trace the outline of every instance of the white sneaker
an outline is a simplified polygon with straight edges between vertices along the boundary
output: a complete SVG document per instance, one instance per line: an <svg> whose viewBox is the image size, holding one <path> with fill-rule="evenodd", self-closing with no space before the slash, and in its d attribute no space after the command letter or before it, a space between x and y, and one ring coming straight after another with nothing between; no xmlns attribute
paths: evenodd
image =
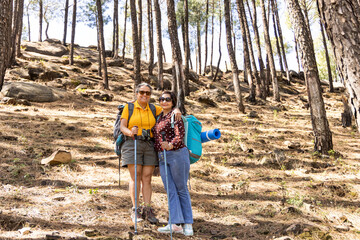
<svg viewBox="0 0 360 240"><path fill-rule="evenodd" d="M182 227L175 224L171 224L172 226L172 232L175 233L183 233L183 229ZM164 227L162 227L158 228L158 232L163 233L170 233L170 226L169 224Z"/></svg>
<svg viewBox="0 0 360 240"><path fill-rule="evenodd" d="M187 236L193 236L193 231L192 224L184 224L184 230L183 228L184 232L184 235Z"/></svg>

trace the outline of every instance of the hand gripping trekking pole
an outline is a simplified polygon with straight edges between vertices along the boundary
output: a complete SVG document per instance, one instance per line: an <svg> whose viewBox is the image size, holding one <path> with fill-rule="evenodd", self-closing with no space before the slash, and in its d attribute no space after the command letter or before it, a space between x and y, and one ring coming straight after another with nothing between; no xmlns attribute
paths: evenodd
<svg viewBox="0 0 360 240"><path fill-rule="evenodd" d="M169 191L168 184L168 180L167 165L166 152L164 148L163 154L164 158L165 170L166 186L167 197L168 203L169 220L170 232L171 240L172 240L172 226L171 221L170 206ZM165 134L165 133L163 130L161 133L163 142L164 141L166 141Z"/></svg>
<svg viewBox="0 0 360 240"><path fill-rule="evenodd" d="M134 134L134 155L135 171L135 224L134 228L135 230L134 234L136 235L138 234L137 229L137 194L138 196L137 191L137 134ZM137 128L136 125L135 127Z"/></svg>

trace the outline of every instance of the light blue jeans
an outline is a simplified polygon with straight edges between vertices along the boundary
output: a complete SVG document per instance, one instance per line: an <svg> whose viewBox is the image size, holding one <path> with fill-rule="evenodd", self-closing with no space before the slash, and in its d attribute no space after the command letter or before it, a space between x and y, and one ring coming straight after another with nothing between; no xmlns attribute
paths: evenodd
<svg viewBox="0 0 360 240"><path fill-rule="evenodd" d="M167 169L168 180L168 184L169 190L166 189L166 180L165 167L164 156L163 152L158 153L159 157L159 165L161 177L164 185L165 190L168 192L170 205L171 224L183 224L181 223L189 224L193 224L193 219L191 203L190 194L187 185L187 181L189 177L190 164L189 155L188 149L186 147L173 151L166 151Z"/></svg>

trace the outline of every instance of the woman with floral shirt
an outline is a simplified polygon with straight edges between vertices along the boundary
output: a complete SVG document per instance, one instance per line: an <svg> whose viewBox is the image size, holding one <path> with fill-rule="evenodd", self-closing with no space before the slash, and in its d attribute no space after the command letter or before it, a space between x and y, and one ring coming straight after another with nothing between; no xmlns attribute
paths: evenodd
<svg viewBox="0 0 360 240"><path fill-rule="evenodd" d="M189 156L189 152L183 141L185 134L184 124L182 120L174 121L173 128L171 125L171 118L172 112L176 104L176 97L173 92L165 91L159 99L160 104L164 111L159 116L157 121L154 127L155 149L158 153L159 159L160 172L165 189L168 193L169 199L169 209L171 217L171 223L164 227L158 229L159 232L168 233L170 232L170 227L172 227L172 231L176 233L182 233L187 236L193 235L193 228L192 230L193 219L190 195L187 186L187 181L189 177L190 163ZM167 168L168 176L168 189L166 189L166 184L165 167ZM165 166L164 157L164 150L166 150L166 154L167 166ZM163 133L165 136L165 141L163 141ZM184 223L184 228L180 225Z"/></svg>

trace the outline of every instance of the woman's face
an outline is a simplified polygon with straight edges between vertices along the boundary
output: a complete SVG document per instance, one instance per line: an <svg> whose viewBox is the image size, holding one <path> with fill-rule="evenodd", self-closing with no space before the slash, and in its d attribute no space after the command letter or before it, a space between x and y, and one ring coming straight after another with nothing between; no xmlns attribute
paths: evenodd
<svg viewBox="0 0 360 240"><path fill-rule="evenodd" d="M159 98L160 106L165 110L171 110L173 106L172 100L170 94L164 94Z"/></svg>
<svg viewBox="0 0 360 240"><path fill-rule="evenodd" d="M136 95L136 97L139 103L146 104L150 101L151 92L150 88L146 86L141 86L143 87L140 87Z"/></svg>

